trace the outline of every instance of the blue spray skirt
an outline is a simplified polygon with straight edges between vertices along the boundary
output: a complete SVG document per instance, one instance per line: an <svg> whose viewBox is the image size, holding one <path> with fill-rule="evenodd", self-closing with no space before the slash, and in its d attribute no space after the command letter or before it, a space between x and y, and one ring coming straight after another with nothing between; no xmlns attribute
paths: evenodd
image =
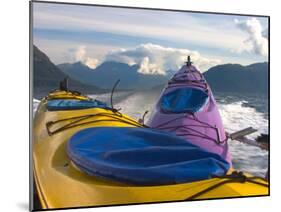
<svg viewBox="0 0 281 212"><path fill-rule="evenodd" d="M215 175L222 175L226 173L230 167L228 163L218 155L206 151L197 146L193 145L178 137L171 134L144 128L120 127L96 127L82 130L71 137L67 145L67 153L74 164L81 170L90 175L104 178L130 184L143 185L154 185L173 184L190 182L208 179Z"/></svg>

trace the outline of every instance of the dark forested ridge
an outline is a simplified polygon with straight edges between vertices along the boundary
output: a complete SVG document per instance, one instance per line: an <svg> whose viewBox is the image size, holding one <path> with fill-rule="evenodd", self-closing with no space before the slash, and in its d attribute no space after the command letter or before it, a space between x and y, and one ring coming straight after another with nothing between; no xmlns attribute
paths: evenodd
<svg viewBox="0 0 281 212"><path fill-rule="evenodd" d="M214 91L229 92L251 92L260 93L258 92L267 93L268 91L268 62L262 63L257 63L246 66L244 66L237 64L227 64L215 66L209 69L204 75L209 84Z"/></svg>
<svg viewBox="0 0 281 212"><path fill-rule="evenodd" d="M52 63L46 54L45 54L35 46L34 45L33 52L33 56L34 54L33 61L33 94L35 98L41 98L48 94L50 91L55 89L59 87L59 82L65 78L68 77L69 81L69 89L72 90L78 90L82 92L99 92L102 90L97 87L92 85L87 85L76 80L70 77L59 69L56 65Z"/></svg>

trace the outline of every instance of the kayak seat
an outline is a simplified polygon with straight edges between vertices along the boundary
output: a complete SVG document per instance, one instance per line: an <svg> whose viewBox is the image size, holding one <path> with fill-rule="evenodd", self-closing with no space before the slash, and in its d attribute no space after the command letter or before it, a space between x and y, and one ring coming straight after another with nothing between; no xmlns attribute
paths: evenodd
<svg viewBox="0 0 281 212"><path fill-rule="evenodd" d="M185 140L170 133L147 128L127 127L95 127L82 130L73 135L68 142L66 150L71 161L82 171L89 175L129 184L142 185L156 185L173 184L197 181L211 178L214 175L224 175L230 167L226 161L218 155L204 150L199 147L189 143Z"/></svg>
<svg viewBox="0 0 281 212"><path fill-rule="evenodd" d="M195 113L201 110L205 105L208 101L209 98L207 93L199 89L187 87L183 88L180 88L172 91L162 96L160 102L160 106L163 111L169 113L184 113L188 112Z"/></svg>
<svg viewBox="0 0 281 212"><path fill-rule="evenodd" d="M100 101L96 100L86 100L68 99L55 99L53 100L49 100L47 104L47 109L50 111L68 110L72 110L85 109L98 107L105 108L108 106L106 104Z"/></svg>

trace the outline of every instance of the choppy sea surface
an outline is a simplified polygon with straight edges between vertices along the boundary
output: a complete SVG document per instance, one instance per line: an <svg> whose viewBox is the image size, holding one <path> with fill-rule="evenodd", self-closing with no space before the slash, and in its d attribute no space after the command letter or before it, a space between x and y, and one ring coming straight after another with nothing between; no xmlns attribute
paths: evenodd
<svg viewBox="0 0 281 212"><path fill-rule="evenodd" d="M247 127L252 127L259 130L257 132L252 134L247 137L254 139L262 133L268 134L268 99L267 95L255 94L219 93L214 93L218 106L226 131L230 133L243 129ZM268 167L268 152L260 149L256 147L230 140L229 141L230 151L231 151L234 168L250 173L257 176L264 176ZM159 97L159 92L151 91L144 92L116 92L114 95L114 108L122 108L121 112L129 115L137 119L141 118L146 109L151 112ZM93 98L109 103L110 101L110 93L95 95L88 94ZM33 103L34 113L40 101L34 98ZM151 114L149 112L147 116Z"/></svg>

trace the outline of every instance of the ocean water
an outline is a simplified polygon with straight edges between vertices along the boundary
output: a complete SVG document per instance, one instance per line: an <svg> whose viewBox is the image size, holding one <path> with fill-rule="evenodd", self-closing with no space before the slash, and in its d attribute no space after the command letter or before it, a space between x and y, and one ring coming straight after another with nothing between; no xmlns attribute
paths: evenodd
<svg viewBox="0 0 281 212"><path fill-rule="evenodd" d="M225 93L214 93L218 106L226 131L230 133L243 129L247 127L253 127L259 131L248 136L248 137L254 139L262 133L268 134L268 98L266 95ZM250 173L257 176L264 176L268 167L268 152L252 146L235 141L229 140L229 144L234 168ZM160 91L145 91L141 92L115 92L113 100L115 108L121 108L121 112L122 112L137 119L141 118L146 110L151 111L153 108L159 97ZM110 104L110 93L94 95L88 94L92 97ZM40 101L34 99L33 104L34 113ZM149 112L144 120L148 120L150 114Z"/></svg>

